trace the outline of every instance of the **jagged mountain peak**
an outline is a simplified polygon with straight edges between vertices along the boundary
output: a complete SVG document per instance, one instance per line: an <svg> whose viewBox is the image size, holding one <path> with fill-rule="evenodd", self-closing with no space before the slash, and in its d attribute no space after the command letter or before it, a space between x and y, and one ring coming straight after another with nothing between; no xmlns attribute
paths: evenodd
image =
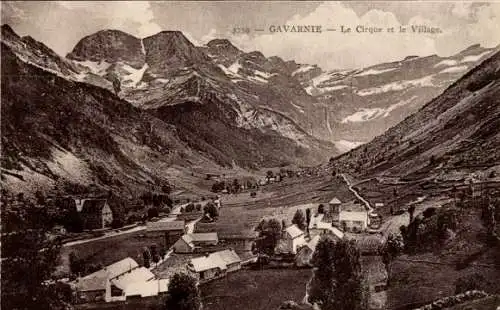
<svg viewBox="0 0 500 310"><path fill-rule="evenodd" d="M78 61L89 61L98 62L105 61L109 63L112 63L120 61L126 63L135 68L141 68L144 64L145 54L144 56L141 40L134 36L119 30L111 30L102 30L85 37L79 41L71 52L67 56L67 58Z"/></svg>
<svg viewBox="0 0 500 310"><path fill-rule="evenodd" d="M2 37L6 36L10 36L19 38L19 35L12 29L10 25L6 24L3 24L1 27L1 29Z"/></svg>

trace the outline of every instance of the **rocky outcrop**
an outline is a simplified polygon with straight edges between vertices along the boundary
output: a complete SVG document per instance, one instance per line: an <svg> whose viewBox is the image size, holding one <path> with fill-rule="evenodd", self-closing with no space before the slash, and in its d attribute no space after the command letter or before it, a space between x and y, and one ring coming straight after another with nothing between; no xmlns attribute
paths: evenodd
<svg viewBox="0 0 500 310"><path fill-rule="evenodd" d="M70 59L80 61L87 61L85 60L96 62L104 61L108 63L123 62L137 69L142 68L145 62L146 55L143 50L141 39L135 37L119 30L103 30L91 35L87 36L80 40L71 52L66 57Z"/></svg>

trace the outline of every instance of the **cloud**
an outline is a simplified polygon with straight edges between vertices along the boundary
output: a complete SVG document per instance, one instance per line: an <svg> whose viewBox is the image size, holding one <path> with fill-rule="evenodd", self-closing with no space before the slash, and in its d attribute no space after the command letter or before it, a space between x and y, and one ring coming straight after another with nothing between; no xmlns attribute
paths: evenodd
<svg viewBox="0 0 500 310"><path fill-rule="evenodd" d="M87 14L91 18L99 18L107 20L107 28L118 29L130 33L139 37L146 37L158 33L163 29L154 21L155 17L149 1L105 1L107 2L98 1L89 3L84 1L57 1L59 5L69 10L76 10L83 14Z"/></svg>

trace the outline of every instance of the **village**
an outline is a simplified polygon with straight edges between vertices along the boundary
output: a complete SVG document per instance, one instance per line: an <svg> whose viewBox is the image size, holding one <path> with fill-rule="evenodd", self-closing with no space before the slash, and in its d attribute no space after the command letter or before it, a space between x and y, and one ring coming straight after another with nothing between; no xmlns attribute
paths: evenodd
<svg viewBox="0 0 500 310"><path fill-rule="evenodd" d="M368 244L362 251L363 255L373 255L380 256L379 249L381 245L381 218L368 203L357 198L353 194L350 201L343 201L332 192L327 200L303 204L296 208L290 206L295 212L292 217L274 209L273 213L262 215L253 229L253 233L243 238L227 236L219 221L232 208L225 205L234 189L223 187L217 195L199 202L187 202L174 206L170 213L158 215L143 222L112 230L113 215L106 199L79 198L74 200L86 231L106 231L100 236L88 239L75 239L66 243L63 248L72 277L67 280L73 290L75 304L98 308L101 303L116 303L151 299L167 294L170 277L179 272L190 274L201 284L227 277L231 274L259 268L312 268L311 258L321 237L327 235L336 240L347 238L357 240L361 244ZM108 258L108 264L100 264L101 268L85 268L81 265L90 262L75 258L82 256L78 249L101 242L106 249L116 239L117 246L123 236L125 243L133 239L145 245L135 251L136 255L125 256L127 252L115 251L115 255ZM286 175L268 173L255 187L241 186L239 196L245 195L254 200L256 188L280 183L289 179ZM371 283L370 290L377 293L383 290L387 276L381 276ZM312 177L313 172L298 172L295 177ZM53 233L64 234L64 227L55 227ZM278 230L272 231L270 222L277 224ZM384 268L379 258L378 266L370 269ZM382 208L383 203L377 203L375 207ZM105 250L101 248L94 256ZM342 180L339 175L336 180ZM68 267L62 269L68 272Z"/></svg>

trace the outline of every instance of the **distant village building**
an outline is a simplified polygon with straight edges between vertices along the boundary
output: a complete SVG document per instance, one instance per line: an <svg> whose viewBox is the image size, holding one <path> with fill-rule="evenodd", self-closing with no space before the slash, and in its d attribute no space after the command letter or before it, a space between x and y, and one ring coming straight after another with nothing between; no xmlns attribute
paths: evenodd
<svg viewBox="0 0 500 310"><path fill-rule="evenodd" d="M339 225L343 231L352 232L358 233L366 230L370 222L369 220L368 213L365 208L361 205L353 203L342 204L339 216Z"/></svg>
<svg viewBox="0 0 500 310"><path fill-rule="evenodd" d="M374 204L374 206L377 210L384 207L384 203L378 202Z"/></svg>
<svg viewBox="0 0 500 310"><path fill-rule="evenodd" d="M110 226L113 220L113 215L110 207L106 199L83 199L78 201L76 205L83 223L83 227L90 230L97 229L102 229Z"/></svg>
<svg viewBox="0 0 500 310"><path fill-rule="evenodd" d="M185 234L186 230L184 221L177 220L175 221L167 221L163 220L165 221L148 222L146 228L146 234L151 237L165 237L165 245L168 246L172 244L177 240L183 235Z"/></svg>
<svg viewBox="0 0 500 310"><path fill-rule="evenodd" d="M305 237L305 233L297 227L294 223L293 225L289 226L284 230L282 238L276 250L279 253L285 253L296 254L299 247L306 244Z"/></svg>
<svg viewBox="0 0 500 310"><path fill-rule="evenodd" d="M218 244L218 237L217 233L195 233L191 234L185 234L174 243L173 247L175 253L192 253L204 247L210 246L214 246Z"/></svg>
<svg viewBox="0 0 500 310"><path fill-rule="evenodd" d="M212 253L205 256L191 259L188 265L188 268L201 283L225 276L228 273L236 271L241 268L241 260L234 250L228 249L226 250Z"/></svg>

